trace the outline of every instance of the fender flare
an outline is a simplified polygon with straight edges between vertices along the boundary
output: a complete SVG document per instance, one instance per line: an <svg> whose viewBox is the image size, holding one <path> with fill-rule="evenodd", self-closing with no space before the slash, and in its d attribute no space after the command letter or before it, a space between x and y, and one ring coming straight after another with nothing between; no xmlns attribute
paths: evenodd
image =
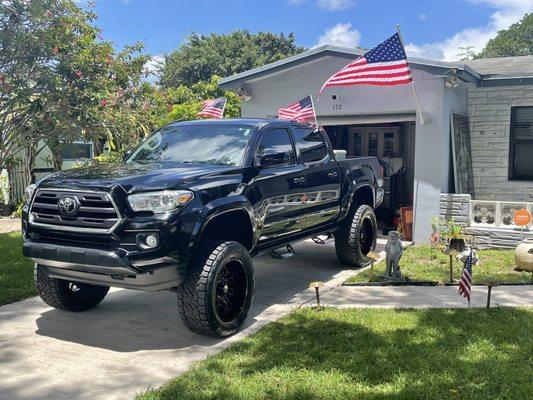
<svg viewBox="0 0 533 400"><path fill-rule="evenodd" d="M353 179L350 183L346 192L341 200L341 219L343 219L348 213L355 201L355 195L357 191L364 187L369 187L371 191L372 195L372 202L371 207L374 208L376 203L376 194L373 186L369 180L362 180L358 181Z"/></svg>
<svg viewBox="0 0 533 400"><path fill-rule="evenodd" d="M252 248L256 241L256 237L257 232L254 221L255 221L252 207L248 200L244 196L238 195L236 196L230 196L214 200L206 204L198 213L198 217L195 223L189 240L188 251L190 255L194 254L203 233L208 223L217 217L223 214L234 211L245 211L249 217L253 235L252 242Z"/></svg>

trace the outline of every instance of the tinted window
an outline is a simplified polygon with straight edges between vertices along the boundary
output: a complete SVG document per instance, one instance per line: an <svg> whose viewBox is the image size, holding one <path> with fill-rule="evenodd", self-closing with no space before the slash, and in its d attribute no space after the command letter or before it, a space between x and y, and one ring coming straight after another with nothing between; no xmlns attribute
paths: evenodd
<svg viewBox="0 0 533 400"><path fill-rule="evenodd" d="M269 162L277 165L288 164L293 164L295 160L294 148L293 148L288 131L285 129L275 129L265 132L262 136L255 154L263 159L267 156L273 156L269 158Z"/></svg>
<svg viewBox="0 0 533 400"><path fill-rule="evenodd" d="M303 163L308 163L322 160L327 154L327 148L323 138L320 132L309 129L296 128L295 131L295 135L296 143L300 151Z"/></svg>
<svg viewBox="0 0 533 400"><path fill-rule="evenodd" d="M199 163L225 165L240 165L252 130L250 126L234 126L223 124L218 125L212 124L202 125L195 124L191 125L166 126L150 137L129 157L128 162L147 163L157 162L180 163Z"/></svg>

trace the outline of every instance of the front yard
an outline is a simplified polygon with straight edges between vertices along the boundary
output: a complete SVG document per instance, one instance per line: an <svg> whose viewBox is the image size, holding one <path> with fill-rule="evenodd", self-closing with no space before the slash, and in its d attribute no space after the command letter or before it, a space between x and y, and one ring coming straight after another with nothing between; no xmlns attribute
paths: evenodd
<svg viewBox="0 0 533 400"><path fill-rule="evenodd" d="M22 238L19 232L8 233L0 234L0 306L9 303L27 298L36 295L36 292L33 285L33 269L32 262L23 257L21 252L22 244Z"/></svg>
<svg viewBox="0 0 533 400"><path fill-rule="evenodd" d="M400 267L402 275L414 281L428 281L444 283L449 281L449 256L438 249L434 249L427 245L407 246L400 261ZM479 263L473 267L473 284L485 284L489 281L496 281L500 283L513 283L522 284L531 282L531 273L515 271L514 250L482 250L477 252ZM382 276L385 271L385 262L374 265L373 271L368 269L348 279L347 283L374 282L383 281ZM453 275L455 280L459 280L463 264L454 259Z"/></svg>
<svg viewBox="0 0 533 400"><path fill-rule="evenodd" d="M291 315L268 325L256 334L237 343L225 351L204 361L158 390L153 390L139 396L137 400L185 399L429 399L526 399L533 393L533 349L530 334L533 328L533 309L398 310L382 309L326 309L319 312L308 308L298 310Z"/></svg>

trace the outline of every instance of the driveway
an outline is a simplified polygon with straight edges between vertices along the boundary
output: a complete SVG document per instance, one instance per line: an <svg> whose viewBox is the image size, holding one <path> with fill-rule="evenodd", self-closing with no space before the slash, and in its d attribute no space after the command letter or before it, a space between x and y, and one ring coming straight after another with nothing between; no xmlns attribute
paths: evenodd
<svg viewBox="0 0 533 400"><path fill-rule="evenodd" d="M0 218L0 234L5 233L16 231L20 231L21 229L21 223L20 219L16 218L13 219L9 218Z"/></svg>
<svg viewBox="0 0 533 400"><path fill-rule="evenodd" d="M136 394L151 386L157 386L183 372L193 363L217 352L279 317L313 296L314 290L305 289L311 280L329 281L331 285L338 284L351 273L338 263L332 244L317 245L307 241L295 246L296 256L282 261L265 256L255 259L257 288L254 304L243 332L224 340L203 337L189 332L183 325L177 313L175 294L171 292L149 293L121 290L113 290L96 309L81 314L61 312L47 307L37 297L0 308L0 399L58 400L63 399L130 399Z"/></svg>

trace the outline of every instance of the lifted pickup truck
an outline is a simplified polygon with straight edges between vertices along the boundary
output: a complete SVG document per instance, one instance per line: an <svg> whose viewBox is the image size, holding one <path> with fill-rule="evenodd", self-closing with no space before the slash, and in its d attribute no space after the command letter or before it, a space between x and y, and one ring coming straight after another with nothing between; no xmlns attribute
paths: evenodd
<svg viewBox="0 0 533 400"><path fill-rule="evenodd" d="M39 295L48 305L62 310L83 311L93 308L103 300L111 286L149 291L172 290L177 291L178 307L186 327L197 333L221 337L233 334L242 326L250 308L254 292L254 275L252 257L265 252L281 259L293 251L290 244L309 237L322 244L319 234L334 238L337 256L342 263L355 267L364 265L376 242L376 222L374 210L383 199L382 176L377 159L370 157L337 160L325 131L295 122L257 119L186 121L167 125L145 140L127 156L121 165L104 165L59 172L42 179L27 189L22 224L24 240L23 254L35 262L35 282Z"/></svg>

